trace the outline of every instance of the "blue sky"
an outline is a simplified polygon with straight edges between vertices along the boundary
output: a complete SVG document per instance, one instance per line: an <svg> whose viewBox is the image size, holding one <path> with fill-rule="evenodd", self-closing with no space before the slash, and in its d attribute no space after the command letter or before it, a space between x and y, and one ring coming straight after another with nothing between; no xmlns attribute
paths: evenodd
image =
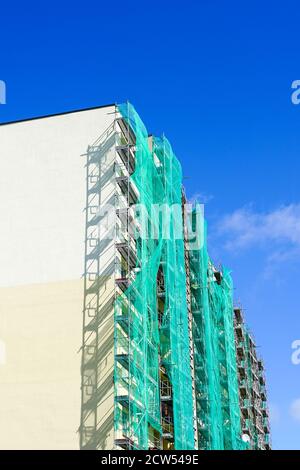
<svg viewBox="0 0 300 470"><path fill-rule="evenodd" d="M7 104L0 107L0 122L128 100L133 103L150 131L159 134L165 131L182 163L188 195L192 197L197 194L205 201L210 233L210 250L216 261L221 261L232 268L235 287L235 297L243 303L247 318L266 363L274 449L300 449L300 394L300 367L291 363L291 342L300 338L299 299L300 224L299 157L300 106L291 103L291 82L300 78L299 27L300 5L295 1L275 2L254 0L250 2L232 1L151 1L103 2L87 0L83 3L54 1L50 2L6 2L1 4L0 55L0 79L7 82Z"/></svg>

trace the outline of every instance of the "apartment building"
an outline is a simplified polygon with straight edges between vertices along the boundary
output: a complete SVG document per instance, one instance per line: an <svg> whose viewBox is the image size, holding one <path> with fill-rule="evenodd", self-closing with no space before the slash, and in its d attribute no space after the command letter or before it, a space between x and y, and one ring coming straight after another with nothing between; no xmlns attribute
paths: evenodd
<svg viewBox="0 0 300 470"><path fill-rule="evenodd" d="M268 450L271 448L270 439L270 428L264 367L263 362L258 356L255 342L253 336L247 327L244 321L242 309L237 307L234 310L234 323L236 347L236 354L238 370L239 393L240 403L242 432L249 437L248 440L251 448L257 450Z"/></svg>
<svg viewBox="0 0 300 470"><path fill-rule="evenodd" d="M247 380L255 382L260 397L241 395L240 345L236 311L233 307L232 282L229 271L214 265L207 252L206 229L201 206L197 202L187 214L181 167L166 137L150 136L132 104L125 103L19 122L0 125L0 154L14 158L1 158L1 196L8 204L2 207L2 264L0 268L1 340L5 346L6 360L0 365L2 430L0 444L1 448L153 449L227 449L270 448L263 364L258 358L254 369L255 346L245 327L244 348L250 366L243 369ZM246 397L252 400L246 417L244 405ZM251 413L250 431L246 432L245 421Z"/></svg>

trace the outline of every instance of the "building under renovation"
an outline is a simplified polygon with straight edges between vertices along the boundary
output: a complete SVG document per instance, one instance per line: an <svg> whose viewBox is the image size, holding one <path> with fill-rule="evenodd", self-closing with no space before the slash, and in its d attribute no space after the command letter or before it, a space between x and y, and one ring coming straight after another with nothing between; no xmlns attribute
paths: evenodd
<svg viewBox="0 0 300 470"><path fill-rule="evenodd" d="M215 267L207 252L206 227L200 202L188 205L182 183L181 167L167 138L150 136L132 105L127 103L0 125L0 149L1 157L0 166L2 199L10 194L9 205L1 207L3 260L0 272L1 340L3 356L0 362L1 384L0 412L2 417L1 448L139 449L191 450L232 449L270 449L270 434L263 362L257 355L253 336L245 324L241 308L234 308L232 280L228 269Z"/></svg>

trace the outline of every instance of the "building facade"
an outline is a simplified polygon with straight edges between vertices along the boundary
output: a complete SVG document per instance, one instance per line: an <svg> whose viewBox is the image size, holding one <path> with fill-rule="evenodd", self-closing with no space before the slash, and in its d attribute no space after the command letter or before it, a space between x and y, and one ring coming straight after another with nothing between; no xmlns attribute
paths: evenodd
<svg viewBox="0 0 300 470"><path fill-rule="evenodd" d="M244 432L243 408L240 396L240 378L233 316L232 281L227 269L216 269L207 253L205 224L200 204L195 204L188 218L185 209L186 200L182 187L181 167L166 137L150 137L134 108L129 104L117 106L115 122L87 152L86 257L82 381L81 448L154 449L233 449L262 448ZM159 207L159 215L152 213L153 206ZM197 243L190 243L192 233L197 239Z"/></svg>
<svg viewBox="0 0 300 470"><path fill-rule="evenodd" d="M167 138L150 136L132 105L126 103L9 124L0 126L0 156L14 155L14 159L0 158L1 193L10 203L0 208L3 225L1 247L13 246L16 257L4 249L0 271L0 299L2 312L0 338L7 353L5 361L0 361L2 431L0 437L0 448L77 448L86 449L222 449L270 449L270 439L263 364L257 357L254 341L242 319L241 310L233 308L232 281L228 269L215 267L207 252L206 228L201 205L197 203L187 212L180 165Z"/></svg>
<svg viewBox="0 0 300 470"><path fill-rule="evenodd" d="M115 105L0 125L0 194L2 202L0 206L1 225L0 238L0 337L2 356L0 363L0 449L79 449L81 363L83 284L83 271L85 228L85 156L87 148L114 120Z"/></svg>
<svg viewBox="0 0 300 470"><path fill-rule="evenodd" d="M241 415L241 420L242 432L249 437L248 441L252 449L259 450L268 450L271 448L269 414L267 404L267 399L265 377L263 361L258 357L255 342L252 334L251 334L244 321L242 309L236 307L234 310L234 323L238 372L239 391Z"/></svg>

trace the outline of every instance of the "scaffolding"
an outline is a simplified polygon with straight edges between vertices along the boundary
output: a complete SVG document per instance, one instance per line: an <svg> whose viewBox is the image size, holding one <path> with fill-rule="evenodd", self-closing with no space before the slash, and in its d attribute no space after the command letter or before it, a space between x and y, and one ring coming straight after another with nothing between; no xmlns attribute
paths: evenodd
<svg viewBox="0 0 300 470"><path fill-rule="evenodd" d="M191 226L187 223L183 207L186 201L182 186L182 169L166 137L150 137L143 123L131 104L127 103L116 106L113 122L93 145L89 146L86 155L86 218L82 355L80 447L84 449L106 449L109 441L115 449L174 449L179 450L202 449L246 449L250 446L241 439L247 425L249 429L248 433L256 448L268 448L266 442L269 438L262 362L257 360L257 385L253 385L253 350L250 336L244 328L240 331L241 323L233 319L232 280L228 269L216 269L207 252L206 227L199 203L195 204ZM254 417L256 404L247 392L257 386L260 400L260 419ZM188 248L189 228L199 231L200 246ZM107 203L112 207L115 217L103 227L103 209ZM245 370L251 366L252 376ZM248 391L241 395L242 386ZM160 208L158 213L153 211L153 207ZM200 215L201 225L196 226Z"/></svg>
<svg viewBox="0 0 300 470"><path fill-rule="evenodd" d="M262 360L258 358L256 350L256 345L252 334L245 324L241 307L234 308L234 318L236 357L238 368L239 394L240 400L241 418L242 432L249 436L249 445L252 450L266 450L271 448L270 439L270 433L269 416L267 406L266 384L265 383L264 368Z"/></svg>
<svg viewBox="0 0 300 470"><path fill-rule="evenodd" d="M142 122L132 106L128 104L117 106L128 135L123 144L129 154L130 136L134 136L134 171L128 179L128 184L132 183L136 186L138 196L134 202L129 200L129 190L127 201L128 209L133 202L140 206L135 215L137 230L145 230L158 233L158 238L144 237L135 232L137 264L129 274L122 293L117 293L115 304L115 431L117 436L117 444L125 448L144 449L149 448L149 434L159 435L169 442L170 448L181 449L194 449L192 387L189 369L190 363L189 350L183 239L176 240L173 233L177 220L170 219L170 239L164 239L162 235L164 220L149 217L153 206L165 204L169 207L176 203L181 204L181 168L166 137L152 139L152 151L150 150L148 134ZM172 389L172 396L169 403L161 407L160 369L162 366Z"/></svg>
<svg viewBox="0 0 300 470"><path fill-rule="evenodd" d="M190 263L192 295L192 307L194 326L196 389L199 447L204 450L209 449L219 450L228 449L244 449L245 446L241 438L240 413L239 405L237 375L234 341L234 334L232 318L232 282L230 274L225 268L221 272L215 268L207 253L206 232L206 223L204 227L201 246L197 249L190 252ZM197 215L202 217L201 206L196 203L194 211L194 228Z"/></svg>

